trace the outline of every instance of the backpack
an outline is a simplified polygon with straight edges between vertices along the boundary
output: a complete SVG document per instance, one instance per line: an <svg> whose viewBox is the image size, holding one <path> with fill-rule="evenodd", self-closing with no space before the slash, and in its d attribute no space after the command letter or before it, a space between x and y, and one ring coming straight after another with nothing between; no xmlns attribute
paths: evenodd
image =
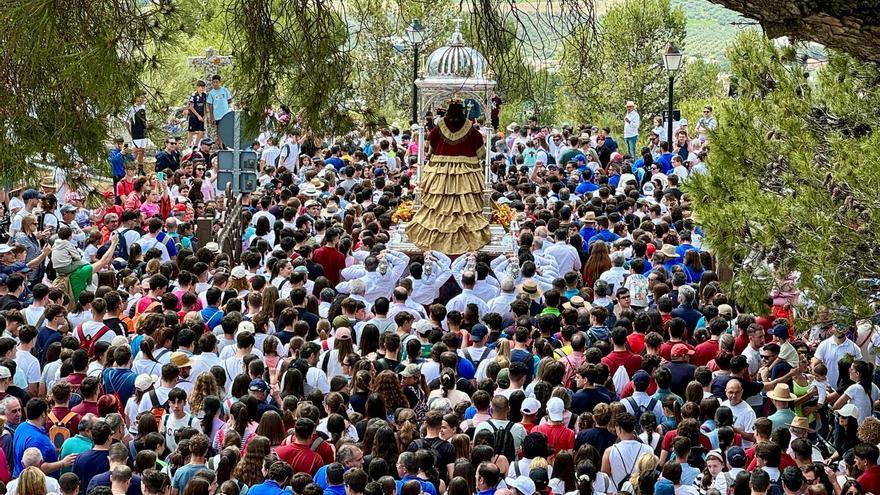
<svg viewBox="0 0 880 495"><path fill-rule="evenodd" d="M48 418L51 422L52 425L49 429L48 434L58 453L60 453L63 444L70 436L70 431L67 426L72 419L77 415L75 412L70 411L60 420L55 416L53 412L48 412Z"/></svg>
<svg viewBox="0 0 880 495"><path fill-rule="evenodd" d="M129 257L129 248L125 234L134 229L124 229L120 233L116 249L114 253L114 258L120 258L128 261Z"/></svg>
<svg viewBox="0 0 880 495"><path fill-rule="evenodd" d="M103 325L94 336L87 336L83 330L83 323L77 326L77 336L80 342L80 348L87 351L89 358L94 358L94 344L98 341L107 333L112 330L107 325Z"/></svg>
<svg viewBox="0 0 880 495"><path fill-rule="evenodd" d="M151 411L153 415L157 422L161 424L162 419L167 413L169 409L168 402L161 403L157 394L155 390L150 390L149 395L152 406Z"/></svg>
<svg viewBox="0 0 880 495"><path fill-rule="evenodd" d="M479 359L475 360L472 357L471 353L466 349L462 351L466 359L473 364L475 371L481 362L486 359L491 351L492 350L488 348L484 348L483 352Z"/></svg>
<svg viewBox="0 0 880 495"><path fill-rule="evenodd" d="M516 450L513 436L511 432L514 422L512 421L508 421L508 425L501 429L499 429L491 420L487 422L494 433L494 442L493 446L496 454L503 454L511 462L516 462Z"/></svg>
<svg viewBox="0 0 880 495"><path fill-rule="evenodd" d="M771 481L767 495L784 495L784 492L781 481L781 475L780 478L775 481Z"/></svg>
<svg viewBox="0 0 880 495"><path fill-rule="evenodd" d="M427 398L423 390L419 386L410 387L413 393L417 398L417 402L413 409L417 417L419 423L423 422L429 409Z"/></svg>
<svg viewBox="0 0 880 495"><path fill-rule="evenodd" d="M442 460L442 457L436 447L437 447L438 443L444 441L438 437L430 439L421 438L416 440L417 449L424 449L429 451L433 455L434 459L434 465L439 467ZM445 467L444 465L442 470L440 471L445 473ZM429 439L431 443L428 443Z"/></svg>
<svg viewBox="0 0 880 495"><path fill-rule="evenodd" d="M626 399L633 411L636 421L636 434L641 433L641 427L639 421L643 413L651 411L652 413L658 401L652 397L647 405L639 405L636 401L634 397L631 396Z"/></svg>

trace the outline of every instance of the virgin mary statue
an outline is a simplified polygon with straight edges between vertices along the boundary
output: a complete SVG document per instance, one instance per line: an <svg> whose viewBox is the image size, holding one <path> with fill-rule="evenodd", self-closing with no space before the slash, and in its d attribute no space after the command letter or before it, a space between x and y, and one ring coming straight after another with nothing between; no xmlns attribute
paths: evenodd
<svg viewBox="0 0 880 495"><path fill-rule="evenodd" d="M444 117L427 135L428 161L422 174L422 205L407 228L408 238L420 249L433 250L452 255L478 250L489 242L491 238L488 220L482 215L484 184L482 161L485 151L483 137L465 115L461 100L452 99Z"/></svg>

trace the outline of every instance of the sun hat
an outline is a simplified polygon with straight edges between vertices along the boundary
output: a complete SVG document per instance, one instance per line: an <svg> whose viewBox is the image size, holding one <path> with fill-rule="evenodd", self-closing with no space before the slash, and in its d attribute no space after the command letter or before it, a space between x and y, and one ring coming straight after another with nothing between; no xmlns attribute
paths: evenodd
<svg viewBox="0 0 880 495"><path fill-rule="evenodd" d="M784 383L778 383L773 390L767 393L767 397L774 400L787 402L794 401L797 397L792 394L788 385Z"/></svg>
<svg viewBox="0 0 880 495"><path fill-rule="evenodd" d="M216 242L207 242L204 247L209 251L215 254L219 254L220 252L220 247L218 243Z"/></svg>
<svg viewBox="0 0 880 495"><path fill-rule="evenodd" d="M309 183L302 188L300 192L304 195L308 197L314 197L318 196L319 192L317 188L313 184Z"/></svg>
<svg viewBox="0 0 880 495"><path fill-rule="evenodd" d="M678 254L675 251L675 246L671 244L664 244L659 252L667 258L677 258Z"/></svg>
<svg viewBox="0 0 880 495"><path fill-rule="evenodd" d="M533 280L526 280L520 285L519 289L522 293L527 295L530 299L535 301L541 298L543 292L538 284Z"/></svg>
<svg viewBox="0 0 880 495"><path fill-rule="evenodd" d="M798 428L803 430L807 430L809 432L814 432L815 430L810 427L808 418L800 416L793 418L792 422L785 425L791 428Z"/></svg>
<svg viewBox="0 0 880 495"><path fill-rule="evenodd" d="M180 368L192 367L193 362L190 358L190 356L183 352L173 352L170 357L170 363L175 365Z"/></svg>
<svg viewBox="0 0 880 495"><path fill-rule="evenodd" d="M136 389L142 392L149 390L157 381L157 379L151 375L147 374L141 374L137 376L134 384Z"/></svg>
<svg viewBox="0 0 880 495"><path fill-rule="evenodd" d="M592 308L591 304L587 302L580 296L573 296L569 301L563 304L563 309L575 309L575 310L583 308L590 309Z"/></svg>

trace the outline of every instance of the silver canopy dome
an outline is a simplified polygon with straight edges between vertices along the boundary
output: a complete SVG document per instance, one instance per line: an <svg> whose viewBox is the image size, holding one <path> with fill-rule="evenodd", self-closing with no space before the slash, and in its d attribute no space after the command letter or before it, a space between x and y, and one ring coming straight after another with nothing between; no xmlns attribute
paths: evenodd
<svg viewBox="0 0 880 495"><path fill-rule="evenodd" d="M483 55L473 48L466 46L460 28L460 20L456 20L454 31L446 45L435 50L428 56L425 64L424 77L431 79L437 78L476 79L484 79L487 65L486 60Z"/></svg>

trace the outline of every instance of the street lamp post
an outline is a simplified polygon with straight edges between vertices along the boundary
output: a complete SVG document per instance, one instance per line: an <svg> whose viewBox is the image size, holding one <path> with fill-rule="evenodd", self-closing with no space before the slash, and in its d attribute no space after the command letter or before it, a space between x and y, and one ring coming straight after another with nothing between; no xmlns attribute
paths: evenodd
<svg viewBox="0 0 880 495"><path fill-rule="evenodd" d="M671 41L666 47L663 56L663 60L665 68L669 74L668 89L668 105L667 142L671 151L673 144L673 114L674 110L673 99L673 89L675 73L680 69L683 56Z"/></svg>
<svg viewBox="0 0 880 495"><path fill-rule="evenodd" d="M419 53L419 48L424 36L424 28L418 19L414 19L411 24L405 30L406 37L413 49L413 65L412 88L412 95L411 124L418 124L418 102L416 81L418 77Z"/></svg>

